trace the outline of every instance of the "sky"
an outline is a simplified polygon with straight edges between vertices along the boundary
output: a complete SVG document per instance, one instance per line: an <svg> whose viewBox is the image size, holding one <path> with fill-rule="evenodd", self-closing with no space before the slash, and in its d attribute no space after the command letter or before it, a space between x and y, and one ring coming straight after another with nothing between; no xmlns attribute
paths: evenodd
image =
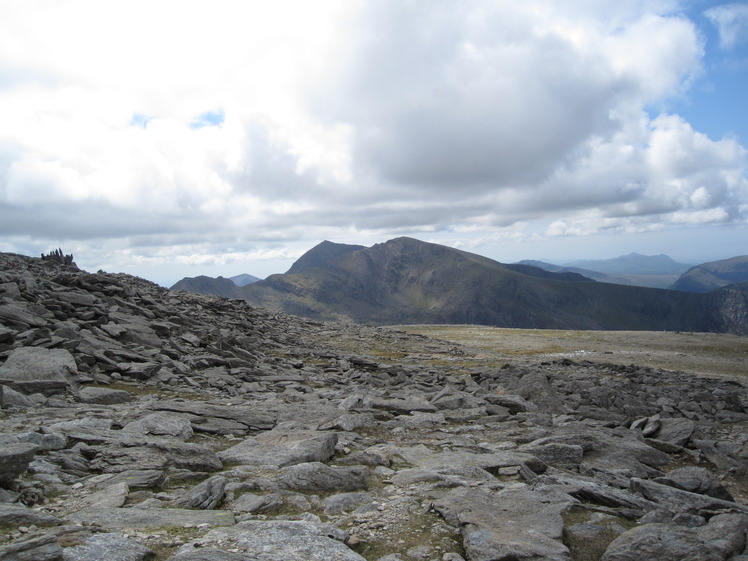
<svg viewBox="0 0 748 561"><path fill-rule="evenodd" d="M0 4L0 251L36 256L59 247L87 271L129 272L168 287L184 276L252 274L259 277L285 272L299 256L323 240L368 246L401 236L452 246L501 261L599 259L637 252L694 264L748 254L748 3L693 0L250 0L3 0Z"/></svg>

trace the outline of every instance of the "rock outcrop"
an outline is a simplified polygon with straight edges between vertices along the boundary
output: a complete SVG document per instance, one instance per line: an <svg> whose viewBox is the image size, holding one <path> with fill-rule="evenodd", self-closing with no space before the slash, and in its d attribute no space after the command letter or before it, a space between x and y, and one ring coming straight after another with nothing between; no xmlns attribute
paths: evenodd
<svg viewBox="0 0 748 561"><path fill-rule="evenodd" d="M84 272L64 261L0 254L0 528L0 560L247 560L434 561L693 559L745 559L748 500L748 391L741 383L637 366L559 360L540 363L523 360L501 364L475 356L470 348L409 335L395 329L312 321L253 308L245 302L170 291L129 275Z"/></svg>

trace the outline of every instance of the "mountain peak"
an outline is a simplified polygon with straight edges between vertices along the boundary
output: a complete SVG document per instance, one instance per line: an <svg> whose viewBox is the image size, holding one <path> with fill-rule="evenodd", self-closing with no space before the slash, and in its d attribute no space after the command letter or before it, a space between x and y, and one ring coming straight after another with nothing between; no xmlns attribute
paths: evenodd
<svg viewBox="0 0 748 561"><path fill-rule="evenodd" d="M328 240L324 240L302 255L291 267L286 274L298 274L303 273L315 268L327 266L333 260L345 254L365 248L366 246L345 244L332 242Z"/></svg>

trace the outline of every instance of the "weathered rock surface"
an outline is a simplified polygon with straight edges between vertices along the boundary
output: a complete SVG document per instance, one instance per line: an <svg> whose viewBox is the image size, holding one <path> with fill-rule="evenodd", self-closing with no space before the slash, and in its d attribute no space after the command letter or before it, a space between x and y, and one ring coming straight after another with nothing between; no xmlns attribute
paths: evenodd
<svg viewBox="0 0 748 561"><path fill-rule="evenodd" d="M178 507L210 510L216 508L223 499L227 482L226 478L219 476L213 476L188 491L173 503Z"/></svg>
<svg viewBox="0 0 748 561"><path fill-rule="evenodd" d="M667 475L660 478L655 478L655 482L671 486L682 490L705 495L727 501L735 501L721 482L710 472L706 468L690 466L675 469L667 473Z"/></svg>
<svg viewBox="0 0 748 561"><path fill-rule="evenodd" d="M333 455L337 441L336 433L329 433L313 431L283 431L273 430L245 440L241 443L219 453L218 456L223 462L246 465L267 465L282 467L307 462L319 462L327 460Z"/></svg>
<svg viewBox="0 0 748 561"><path fill-rule="evenodd" d="M681 561L689 559L704 561L724 561L743 551L746 543L746 530L748 530L748 515L722 514L714 517L706 526L693 528L664 524L646 524L628 531L614 540L602 558L602 561L632 561L644 559L656 559L660 561Z"/></svg>
<svg viewBox="0 0 748 561"><path fill-rule="evenodd" d="M31 347L19 347L12 352L5 363L0 368L0 384L6 385L24 394L41 393L47 395L52 395L63 392L77 383L78 371L76 363L70 352L64 349L51 349Z"/></svg>
<svg viewBox="0 0 748 561"><path fill-rule="evenodd" d="M110 405L113 404L124 403L132 401L132 395L128 392L124 390L120 390L89 386L81 389L78 394L78 400L83 403Z"/></svg>
<svg viewBox="0 0 748 561"><path fill-rule="evenodd" d="M61 524L61 520L54 516L26 506L18 503L10 503L2 502L0 505L0 526L9 526L13 524L28 526L55 526Z"/></svg>
<svg viewBox="0 0 748 561"><path fill-rule="evenodd" d="M549 492L542 493L525 489L507 489L494 493L471 489L458 489L436 502L435 507L450 524L461 529L468 559L475 561L509 561L517 559L546 559L550 561L568 561L570 557L568 548L562 543L563 521L561 514L572 507L576 501L566 494Z"/></svg>
<svg viewBox="0 0 748 561"><path fill-rule="evenodd" d="M748 493L748 390L740 383L630 365L523 359L504 363L479 357L473 349L388 329L344 324L325 324L251 308L246 302L172 292L128 275L86 272L53 262L0 253L0 527L0 559L54 560L123 559L193 560L490 561L517 559L574 560L595 556L611 561L634 559L739 559L747 557L745 541Z"/></svg>
<svg viewBox="0 0 748 561"><path fill-rule="evenodd" d="M25 471L36 453L40 448L36 445L31 443L11 442L3 444L0 448L0 484L7 484L13 481L19 475Z"/></svg>
<svg viewBox="0 0 748 561"><path fill-rule="evenodd" d="M62 556L63 561L99 561L103 560L120 561L145 561L152 558L154 554L151 550L137 542L115 533L104 533L91 536L83 544L65 549Z"/></svg>
<svg viewBox="0 0 748 561"><path fill-rule="evenodd" d="M130 432L141 435L167 436L171 436L183 441L189 440L194 434L190 422L177 415L159 412L147 415L129 423L122 428L123 431Z"/></svg>
<svg viewBox="0 0 748 561"><path fill-rule="evenodd" d="M72 522L95 524L105 528L126 530L125 529L135 530L143 528L161 528L175 526L195 527L202 525L206 527L234 525L235 520L231 512L220 510L196 510L172 508L167 509L155 508L150 509L128 508L89 508L66 516L65 520Z"/></svg>
<svg viewBox="0 0 748 561"><path fill-rule="evenodd" d="M219 543L224 547L229 546L232 550L241 552L243 559L255 559L259 561L364 561L364 558L352 551L345 545L336 539L335 536L344 537L343 532L323 525L300 521L279 521L249 521L240 523L230 528L211 530L201 541L201 545L206 544ZM183 558L177 555L176 559Z"/></svg>
<svg viewBox="0 0 748 561"><path fill-rule="evenodd" d="M20 539L6 545L0 545L0 558L4 561L58 561L62 558L63 551L56 537L50 534L42 534L25 539Z"/></svg>

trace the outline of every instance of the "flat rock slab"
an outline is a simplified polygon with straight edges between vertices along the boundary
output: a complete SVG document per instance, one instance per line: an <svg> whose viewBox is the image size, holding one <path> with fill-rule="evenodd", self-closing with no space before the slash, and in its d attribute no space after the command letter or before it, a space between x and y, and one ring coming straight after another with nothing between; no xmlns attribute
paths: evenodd
<svg viewBox="0 0 748 561"><path fill-rule="evenodd" d="M181 413L188 413L208 420L212 418L232 420L242 425L245 430L268 430L274 428L278 416L276 411L233 405L232 406L218 405L203 402L183 401L161 401L153 405L154 410L171 411ZM198 431L199 422L192 427Z"/></svg>
<svg viewBox="0 0 748 561"><path fill-rule="evenodd" d="M12 323L24 324L33 327L41 327L45 326L49 323L47 319L31 312L24 308L26 307L21 303L14 303L12 304L4 304L0 305L0 318Z"/></svg>
<svg viewBox="0 0 748 561"><path fill-rule="evenodd" d="M704 511L734 510L748 514L748 506L741 504L701 494L690 492L656 482L635 478L631 478L631 490L640 494L648 500L661 504L664 508L676 512L698 513Z"/></svg>
<svg viewBox="0 0 748 561"><path fill-rule="evenodd" d="M309 462L286 467L281 470L280 475L275 478L275 483L279 488L303 492L313 492L318 493L336 491L353 491L362 490L368 488L367 470L361 466L340 467L336 466L329 466L320 462Z"/></svg>
<svg viewBox="0 0 748 561"><path fill-rule="evenodd" d="M398 448L396 453L415 466L427 469L436 469L446 467L478 467L495 474L501 468L526 466L536 473L543 473L547 468L544 462L532 454L512 451L496 452L481 454L464 451L448 451L436 453L421 454L417 452L413 454L403 448Z"/></svg>
<svg viewBox="0 0 748 561"><path fill-rule="evenodd" d="M181 415L167 412L155 412L129 423L122 428L123 431L137 434L142 436L149 435L158 436L175 437L185 442L191 438L194 434L190 422Z"/></svg>
<svg viewBox="0 0 748 561"><path fill-rule="evenodd" d="M338 437L335 433L318 431L271 431L255 437L251 437L232 447L218 453L218 457L224 462L242 465L267 465L281 467L307 462L322 462L333 456Z"/></svg>
<svg viewBox="0 0 748 561"><path fill-rule="evenodd" d="M234 516L230 511L220 510L194 510L170 508L166 509L110 508L91 508L68 515L64 519L68 521L80 523L96 523L105 528L112 529L136 529L141 531L145 528L157 528L171 526L193 527L204 524L211 526L231 526L235 524Z"/></svg>
<svg viewBox="0 0 748 561"><path fill-rule="evenodd" d="M0 384L7 385L20 392L26 394L41 393L47 396L65 392L78 378L78 369L74 358L70 352L64 349L49 349L34 347L21 347L14 350L0 369Z"/></svg>
<svg viewBox="0 0 748 561"><path fill-rule="evenodd" d="M592 478L587 478L583 476L559 475L548 476L544 475L537 478L533 483L533 490L542 491L546 489L560 491L584 502L595 504L614 509L621 509L628 514L632 514L636 516L641 516L657 507L655 503L644 498L630 491L613 487L600 482Z"/></svg>
<svg viewBox="0 0 748 561"><path fill-rule="evenodd" d="M54 516L36 510L17 503L0 503L0 526L19 526L23 525L27 526L31 525L42 526L54 526L59 525L63 522Z"/></svg>
<svg viewBox="0 0 748 561"><path fill-rule="evenodd" d="M124 390L118 390L109 388L95 387L84 387L79 391L78 399L81 403L109 405L116 404L127 403L132 401L132 397L130 393Z"/></svg>
<svg viewBox="0 0 748 561"><path fill-rule="evenodd" d="M417 398L405 399L392 398L388 399L380 398L372 400L372 407L391 411L398 414L408 414L415 411L426 412L433 412L437 411L437 407L426 400Z"/></svg>
<svg viewBox="0 0 748 561"><path fill-rule="evenodd" d="M160 487L166 480L165 473L160 470L128 470L117 473L111 474L103 474L91 477L84 482L85 486L101 489L117 483L123 482L127 484L130 489L147 489Z"/></svg>
<svg viewBox="0 0 748 561"><path fill-rule="evenodd" d="M114 473L128 470L135 466L148 470L163 470L169 467L173 467L195 471L216 471L222 469L222 464L214 452L205 446L185 442L175 439L149 437L141 438L125 431L108 431L117 436L117 439L97 450L97 457L91 464L92 469L96 469L106 473Z"/></svg>
<svg viewBox="0 0 748 561"><path fill-rule="evenodd" d="M124 505L129 491L128 485L124 482L119 482L112 484L101 490L86 496L82 499L84 504L90 508L118 508Z"/></svg>
<svg viewBox="0 0 748 561"><path fill-rule="evenodd" d="M213 529L200 539L201 544L208 546L219 543L223 548L239 551L248 559L255 561L365 561L365 559L353 551L340 541L329 537L340 531L329 527L302 521L253 521L240 522L235 527Z"/></svg>
<svg viewBox="0 0 748 561"><path fill-rule="evenodd" d="M247 557L236 553L227 552L211 548L204 548L194 549L194 548L190 551L185 551L171 557L169 557L167 561L247 561Z"/></svg>
<svg viewBox="0 0 748 561"><path fill-rule="evenodd" d="M52 534L42 534L42 535L0 546L0 558L4 561L60 561L63 551L57 540L56 536Z"/></svg>
<svg viewBox="0 0 748 561"><path fill-rule="evenodd" d="M515 561L519 559L535 559L547 561L570 561L570 552L562 542L563 520L560 514L573 506L574 500L562 493L552 492L537 492L526 489L507 489L496 494L476 489L457 489L433 504L448 523L459 528L463 536L463 545L470 561Z"/></svg>
<svg viewBox="0 0 748 561"><path fill-rule="evenodd" d="M155 556L154 552L137 542L115 533L104 533L93 535L80 545L63 549L62 561L144 561Z"/></svg>

